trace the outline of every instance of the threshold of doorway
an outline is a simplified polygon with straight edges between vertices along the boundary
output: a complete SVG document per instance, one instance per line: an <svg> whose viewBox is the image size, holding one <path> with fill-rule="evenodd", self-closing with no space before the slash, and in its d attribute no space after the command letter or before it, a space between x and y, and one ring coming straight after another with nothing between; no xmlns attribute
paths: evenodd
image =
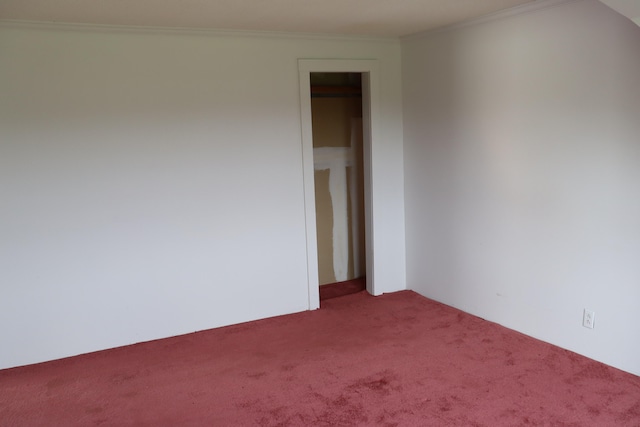
<svg viewBox="0 0 640 427"><path fill-rule="evenodd" d="M361 277L346 281L336 283L321 285L319 289L320 295L320 301L343 296L360 292L366 290L366 281L365 277Z"/></svg>

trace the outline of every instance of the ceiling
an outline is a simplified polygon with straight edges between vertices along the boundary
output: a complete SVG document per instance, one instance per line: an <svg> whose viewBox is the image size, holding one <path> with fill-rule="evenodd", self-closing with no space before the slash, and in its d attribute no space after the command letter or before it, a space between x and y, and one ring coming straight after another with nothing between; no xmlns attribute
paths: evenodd
<svg viewBox="0 0 640 427"><path fill-rule="evenodd" d="M517 6L559 2L563 0L0 0L0 20L8 20L127 26L282 32L357 35L389 37L400 37L436 29L470 20ZM640 25L640 0L600 0L639 25Z"/></svg>
<svg viewBox="0 0 640 427"><path fill-rule="evenodd" d="M475 18L512 7L534 2L537 0L0 0L0 19L72 23L136 26L167 27L313 33L398 37L434 29Z"/></svg>

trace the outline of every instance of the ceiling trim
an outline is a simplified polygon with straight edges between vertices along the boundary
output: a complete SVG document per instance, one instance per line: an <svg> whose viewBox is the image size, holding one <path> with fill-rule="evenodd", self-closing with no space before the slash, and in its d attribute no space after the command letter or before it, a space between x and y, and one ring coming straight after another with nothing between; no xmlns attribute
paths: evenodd
<svg viewBox="0 0 640 427"><path fill-rule="evenodd" d="M451 31L474 26L498 20L502 20L559 6L585 0L538 0L531 3L528 3L503 10L472 19L436 29L418 33L401 37L401 41L406 41L419 40L430 36L434 34Z"/></svg>
<svg viewBox="0 0 640 427"><path fill-rule="evenodd" d="M355 41L400 44L400 37L393 37L341 34L309 33L262 31L196 28L172 27L138 26L94 24L12 20L0 20L0 28L60 31L94 32L105 33L127 33L150 34L178 35L212 37L237 37L283 39L304 39L338 41Z"/></svg>

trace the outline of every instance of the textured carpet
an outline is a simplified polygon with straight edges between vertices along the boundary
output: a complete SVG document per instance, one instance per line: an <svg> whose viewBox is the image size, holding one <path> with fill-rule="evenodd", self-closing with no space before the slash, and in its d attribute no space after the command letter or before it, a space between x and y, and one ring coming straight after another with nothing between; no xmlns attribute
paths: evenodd
<svg viewBox="0 0 640 427"><path fill-rule="evenodd" d="M0 426L96 425L187 426L338 426L342 425L427 426L640 426L640 378L541 342L406 291L374 298L363 292L324 301L321 310L284 316L40 364L0 371Z"/></svg>
<svg viewBox="0 0 640 427"><path fill-rule="evenodd" d="M366 289L366 280L363 276L362 278L358 278L347 281L339 282L320 286L319 291L320 300L323 301L329 299L340 297L363 291Z"/></svg>

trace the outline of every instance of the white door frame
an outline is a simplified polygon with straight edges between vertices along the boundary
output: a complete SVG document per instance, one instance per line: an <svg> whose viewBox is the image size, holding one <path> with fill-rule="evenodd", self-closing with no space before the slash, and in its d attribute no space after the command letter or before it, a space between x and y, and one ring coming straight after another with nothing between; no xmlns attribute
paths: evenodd
<svg viewBox="0 0 640 427"><path fill-rule="evenodd" d="M303 170L307 255L307 263L309 310L320 308L317 248L315 195L310 82L310 73L315 72L347 72L362 73L363 131L363 158L365 209L365 236L366 281L367 291L373 295L379 295L375 287L374 250L374 231L372 195L373 182L372 175L372 159L374 142L381 139L377 128L379 104L378 91L378 60L320 59L298 59L301 115Z"/></svg>

